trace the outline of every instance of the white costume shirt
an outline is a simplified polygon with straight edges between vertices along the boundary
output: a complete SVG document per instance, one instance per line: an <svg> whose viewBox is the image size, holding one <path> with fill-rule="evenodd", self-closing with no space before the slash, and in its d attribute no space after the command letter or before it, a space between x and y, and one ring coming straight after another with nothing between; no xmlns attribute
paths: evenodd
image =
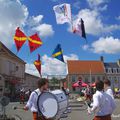
<svg viewBox="0 0 120 120"><path fill-rule="evenodd" d="M40 91L39 89L36 89L35 91L32 92L26 105L26 107L28 107L31 110L31 112L38 112L37 101L39 95L42 93ZM35 92L35 91L37 91ZM38 92L36 93L36 92Z"/></svg>
<svg viewBox="0 0 120 120"><path fill-rule="evenodd" d="M95 116L103 116L107 115L112 114L114 110L116 107L115 103L111 96L105 93L106 92L99 91L95 91L97 92L93 95L93 99L92 108L89 108L88 112L90 113L94 112L95 114Z"/></svg>
<svg viewBox="0 0 120 120"><path fill-rule="evenodd" d="M111 88L109 87L104 91L114 99L113 92Z"/></svg>

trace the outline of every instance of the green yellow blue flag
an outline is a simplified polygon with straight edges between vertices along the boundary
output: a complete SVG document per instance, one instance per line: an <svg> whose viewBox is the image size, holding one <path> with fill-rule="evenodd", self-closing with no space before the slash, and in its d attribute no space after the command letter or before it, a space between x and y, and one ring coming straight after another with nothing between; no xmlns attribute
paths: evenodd
<svg viewBox="0 0 120 120"><path fill-rule="evenodd" d="M63 53L62 48L61 50L61 45L59 43L54 50L52 54L52 58L53 57L61 61L62 62L64 62Z"/></svg>

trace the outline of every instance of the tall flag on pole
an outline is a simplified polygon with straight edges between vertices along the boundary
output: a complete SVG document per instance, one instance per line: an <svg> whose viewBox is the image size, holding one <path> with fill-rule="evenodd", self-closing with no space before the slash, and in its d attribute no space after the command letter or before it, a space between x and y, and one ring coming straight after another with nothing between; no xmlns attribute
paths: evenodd
<svg viewBox="0 0 120 120"><path fill-rule="evenodd" d="M61 61L62 62L64 62L63 53L62 48L61 50L61 46L62 45L58 44L52 54L52 58L53 57Z"/></svg>
<svg viewBox="0 0 120 120"><path fill-rule="evenodd" d="M65 3L63 4L57 5L53 7L54 13L55 11L56 20L57 24L59 24L70 23L70 25L72 20L71 17L71 8L70 4Z"/></svg>
<svg viewBox="0 0 120 120"><path fill-rule="evenodd" d="M73 33L79 34L80 36L86 39L86 35L85 30L84 22L81 17L81 21L79 18L78 20L75 24L75 26L73 28Z"/></svg>
<svg viewBox="0 0 120 120"><path fill-rule="evenodd" d="M41 66L40 55L38 53L38 60L36 60L35 59L34 64L40 75L41 77Z"/></svg>
<svg viewBox="0 0 120 120"><path fill-rule="evenodd" d="M37 33L29 37L28 38L30 51L31 53L43 44L40 38L37 34Z"/></svg>
<svg viewBox="0 0 120 120"><path fill-rule="evenodd" d="M16 29L16 30L14 38L15 43L17 50L18 52L26 41L27 39L27 38L25 34L21 31L19 27Z"/></svg>

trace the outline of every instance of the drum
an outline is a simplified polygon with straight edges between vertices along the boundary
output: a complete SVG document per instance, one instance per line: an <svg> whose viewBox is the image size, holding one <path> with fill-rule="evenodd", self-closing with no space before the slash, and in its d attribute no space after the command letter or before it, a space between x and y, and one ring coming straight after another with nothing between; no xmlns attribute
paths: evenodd
<svg viewBox="0 0 120 120"><path fill-rule="evenodd" d="M38 104L38 110L41 114L47 118L53 118L58 120L60 117L66 110L68 106L68 101L66 96L63 91L59 90L54 90L56 91L46 92L42 93L38 98L37 106Z"/></svg>

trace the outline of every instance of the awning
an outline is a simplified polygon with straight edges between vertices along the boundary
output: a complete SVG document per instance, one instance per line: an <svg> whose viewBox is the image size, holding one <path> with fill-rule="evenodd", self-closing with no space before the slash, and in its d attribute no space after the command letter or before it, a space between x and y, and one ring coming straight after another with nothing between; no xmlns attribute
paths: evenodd
<svg viewBox="0 0 120 120"><path fill-rule="evenodd" d="M74 87L80 87L79 83L79 81L75 82L77 83L72 84L72 87L76 88ZM81 87L87 87L89 85L85 83L83 82L82 82L82 86Z"/></svg>
<svg viewBox="0 0 120 120"><path fill-rule="evenodd" d="M94 83L90 84L91 87L95 87L96 85L95 81Z"/></svg>

